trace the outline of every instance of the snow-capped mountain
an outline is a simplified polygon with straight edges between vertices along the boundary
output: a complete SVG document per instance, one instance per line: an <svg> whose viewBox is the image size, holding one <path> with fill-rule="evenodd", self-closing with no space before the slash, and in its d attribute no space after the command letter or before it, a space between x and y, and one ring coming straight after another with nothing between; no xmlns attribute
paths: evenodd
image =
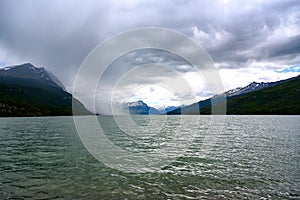
<svg viewBox="0 0 300 200"><path fill-rule="evenodd" d="M20 65L7 67L0 69L0 116L4 117L11 116L11 117L18 116L48 116L75 115L87 115L91 114L84 106L81 102L74 98L71 94L64 90L64 88L60 81L52 74L43 68L38 68L29 63Z"/></svg>
<svg viewBox="0 0 300 200"><path fill-rule="evenodd" d="M226 92L225 93L227 97L228 97L244 94L258 90L265 88L270 86L271 83L267 83L261 82L262 83L254 82L253 82L248 85L244 87L240 87L230 90Z"/></svg>
<svg viewBox="0 0 300 200"><path fill-rule="evenodd" d="M156 109L152 107L150 107L145 103L142 101L141 100L137 101L124 103L122 105L122 109L124 110L128 109L128 110L130 114L147 115L156 114L160 114L160 112Z"/></svg>
<svg viewBox="0 0 300 200"><path fill-rule="evenodd" d="M245 94L255 91L272 86L282 83L288 80L280 80L282 81L272 82L266 82L268 83L263 82L257 83L259 82L253 82L248 85L244 87L240 87L230 90L229 90L226 92L225 93L227 97L231 97L233 96Z"/></svg>
<svg viewBox="0 0 300 200"><path fill-rule="evenodd" d="M162 114L164 114L176 109L182 107L180 106L169 106L165 107L162 107L157 110Z"/></svg>
<svg viewBox="0 0 300 200"><path fill-rule="evenodd" d="M26 80L31 81L33 80L38 81L44 84L60 87L61 88L65 91L65 89L63 85L58 79L55 75L43 68L39 68L34 66L30 63L24 63L26 64L11 66L3 68L0 69L0 77L4 78L8 81L12 79L17 79L22 80L26 83Z"/></svg>
<svg viewBox="0 0 300 200"><path fill-rule="evenodd" d="M131 102L126 103L127 106L130 107L144 107L149 106L147 104L140 100L139 101Z"/></svg>
<svg viewBox="0 0 300 200"><path fill-rule="evenodd" d="M226 95L227 101L227 109L228 113L235 114L279 114L283 113L288 114L298 114L297 107L298 103L294 103L299 101L298 93L299 89L297 83L300 79L300 75L295 77L291 78L274 82L269 82L267 83L263 82L259 83L257 82L253 82L248 85L244 87L239 87L228 91L222 94L213 96L213 97L194 103L190 105L175 109L166 114L175 115L182 114L182 109L184 112L184 114L198 114L202 111L207 114L211 112L212 98L216 104L224 103L224 94ZM246 102L256 102L252 105L250 105ZM271 102L268 102L270 98L275 100ZM281 94L277 94L277 90L282 92ZM285 85L282 89L279 85ZM266 93L263 91L269 91L270 93ZM236 103L236 101L243 102L241 103ZM274 106L275 104L280 106L278 107ZM242 105L247 105L246 108ZM290 99L286 97L289 95ZM272 88L276 88L276 90L272 89ZM273 104L273 107L269 106ZM256 94L251 93L255 92Z"/></svg>

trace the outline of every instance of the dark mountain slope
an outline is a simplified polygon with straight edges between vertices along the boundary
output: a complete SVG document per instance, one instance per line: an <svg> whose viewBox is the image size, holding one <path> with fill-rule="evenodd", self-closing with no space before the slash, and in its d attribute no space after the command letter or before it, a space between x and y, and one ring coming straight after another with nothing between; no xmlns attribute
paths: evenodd
<svg viewBox="0 0 300 200"><path fill-rule="evenodd" d="M299 101L300 103L300 76L285 80L271 83L263 83L262 87L253 91L244 93L236 93L239 95L227 96L227 114L300 114ZM167 114L181 114L181 112L187 114L199 114L199 108L200 110L200 114L211 114L211 98L182 108L174 110ZM214 97L217 106L221 106L222 102L218 101L218 97Z"/></svg>
<svg viewBox="0 0 300 200"><path fill-rule="evenodd" d="M276 114L281 115L300 114L300 75L297 78L277 85L256 91L240 96L233 98L227 99L227 114L257 114L272 115ZM201 113L206 114L210 114L210 107L206 107L201 110Z"/></svg>
<svg viewBox="0 0 300 200"><path fill-rule="evenodd" d="M37 68L30 64L23 64L25 65L16 66L0 69L0 116L51 116L72 115L72 95L64 90L62 84L57 83L58 79L54 81L45 69L41 68ZM75 114L90 114L78 100L74 100L75 110Z"/></svg>

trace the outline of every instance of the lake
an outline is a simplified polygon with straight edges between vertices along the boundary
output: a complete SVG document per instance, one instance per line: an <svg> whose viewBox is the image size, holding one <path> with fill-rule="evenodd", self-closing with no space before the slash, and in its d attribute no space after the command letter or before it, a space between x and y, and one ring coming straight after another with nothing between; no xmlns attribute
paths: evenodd
<svg viewBox="0 0 300 200"><path fill-rule="evenodd" d="M221 129L209 129L211 118L207 116L186 116L183 124L180 116L169 116L167 120L162 116L151 116L153 124L149 121L149 116L136 116L132 119L139 124L140 129L135 128L122 117L118 117L119 124L115 123L113 117L105 116L99 116L98 120L108 140L127 153L131 159L125 168L116 161L121 160L113 149L89 149L90 152L97 152L105 159L101 162L88 152L81 140L82 135L78 135L72 117L0 118L0 199L33 199L169 199L210 199L233 198L237 199L248 198L258 199L262 197L268 199L296 199L300 197L300 116L226 116ZM142 167L138 159L144 159L149 164ZM154 161L147 158L157 158L154 171L151 167ZM165 155L160 163L160 151ZM135 161L134 155L144 155L143 158L137 157ZM80 120L90 119L82 116Z"/></svg>

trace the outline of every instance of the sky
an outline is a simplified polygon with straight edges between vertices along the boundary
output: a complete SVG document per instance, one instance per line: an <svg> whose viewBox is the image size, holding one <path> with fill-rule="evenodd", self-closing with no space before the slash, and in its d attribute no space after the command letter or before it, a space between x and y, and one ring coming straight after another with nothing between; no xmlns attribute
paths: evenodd
<svg viewBox="0 0 300 200"><path fill-rule="evenodd" d="M80 66L85 58L98 44L115 35L135 28L150 27L158 27L172 29L188 36L207 51L220 75L225 90L245 86L253 81L260 82L269 82L289 78L300 74L300 4L298 0L248 0L243 1L233 0L194 0L151 0L147 1L139 0L86 1L72 0L0 0L0 67L30 62L36 66L45 68L56 75L71 93L74 80ZM106 97L117 99L118 102L142 99L147 103L157 107L187 104L209 97L213 94L206 90L205 82L194 72L192 67L184 60L167 52L151 50L142 50L138 52L133 52L121 57L114 62L99 86L96 96L99 104L104 103ZM174 66L180 73L175 73L164 71L165 76L156 76L152 74L153 70L159 71L158 67L131 77L140 77L143 73L147 78L137 80L133 78L112 95L110 89L120 80L114 77L121 77L123 69L152 62L166 66ZM184 78L192 88L193 94L184 94L186 91L177 91L164 87L168 80L174 80ZM186 101L180 102L175 99L176 95L186 96ZM148 83L151 77L155 77L156 82Z"/></svg>

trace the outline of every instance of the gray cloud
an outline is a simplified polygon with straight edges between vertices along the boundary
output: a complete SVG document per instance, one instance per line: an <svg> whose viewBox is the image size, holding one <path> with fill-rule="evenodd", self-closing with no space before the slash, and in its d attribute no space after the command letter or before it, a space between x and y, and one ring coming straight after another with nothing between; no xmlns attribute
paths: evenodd
<svg viewBox="0 0 300 200"><path fill-rule="evenodd" d="M191 37L207 50L220 69L237 69L250 67L251 61L260 62L275 62L279 64L300 64L300 5L298 0L250 1L240 1L232 0L227 2L222 0L210 1L197 1L175 0L160 1L156 0L146 1L97 1L89 0L85 1L53 0L36 1L30 0L1 0L0 5L0 61L12 64L20 62L31 62L36 65L45 67L55 73L67 87L71 86L75 75L82 61L87 55L98 43L119 32L139 27L154 26L170 28L181 32ZM185 63L175 56L153 51L147 51L134 54L119 62L121 74L124 66L153 62L161 62L168 65L177 66L178 70L184 73L191 69L181 66Z"/></svg>
<svg viewBox="0 0 300 200"><path fill-rule="evenodd" d="M288 41L287 41L282 44L277 46L272 46L274 47L270 49L270 57L279 57L288 56L286 55L294 56L298 54L299 56L300 50L300 33L299 35L289 38Z"/></svg>

